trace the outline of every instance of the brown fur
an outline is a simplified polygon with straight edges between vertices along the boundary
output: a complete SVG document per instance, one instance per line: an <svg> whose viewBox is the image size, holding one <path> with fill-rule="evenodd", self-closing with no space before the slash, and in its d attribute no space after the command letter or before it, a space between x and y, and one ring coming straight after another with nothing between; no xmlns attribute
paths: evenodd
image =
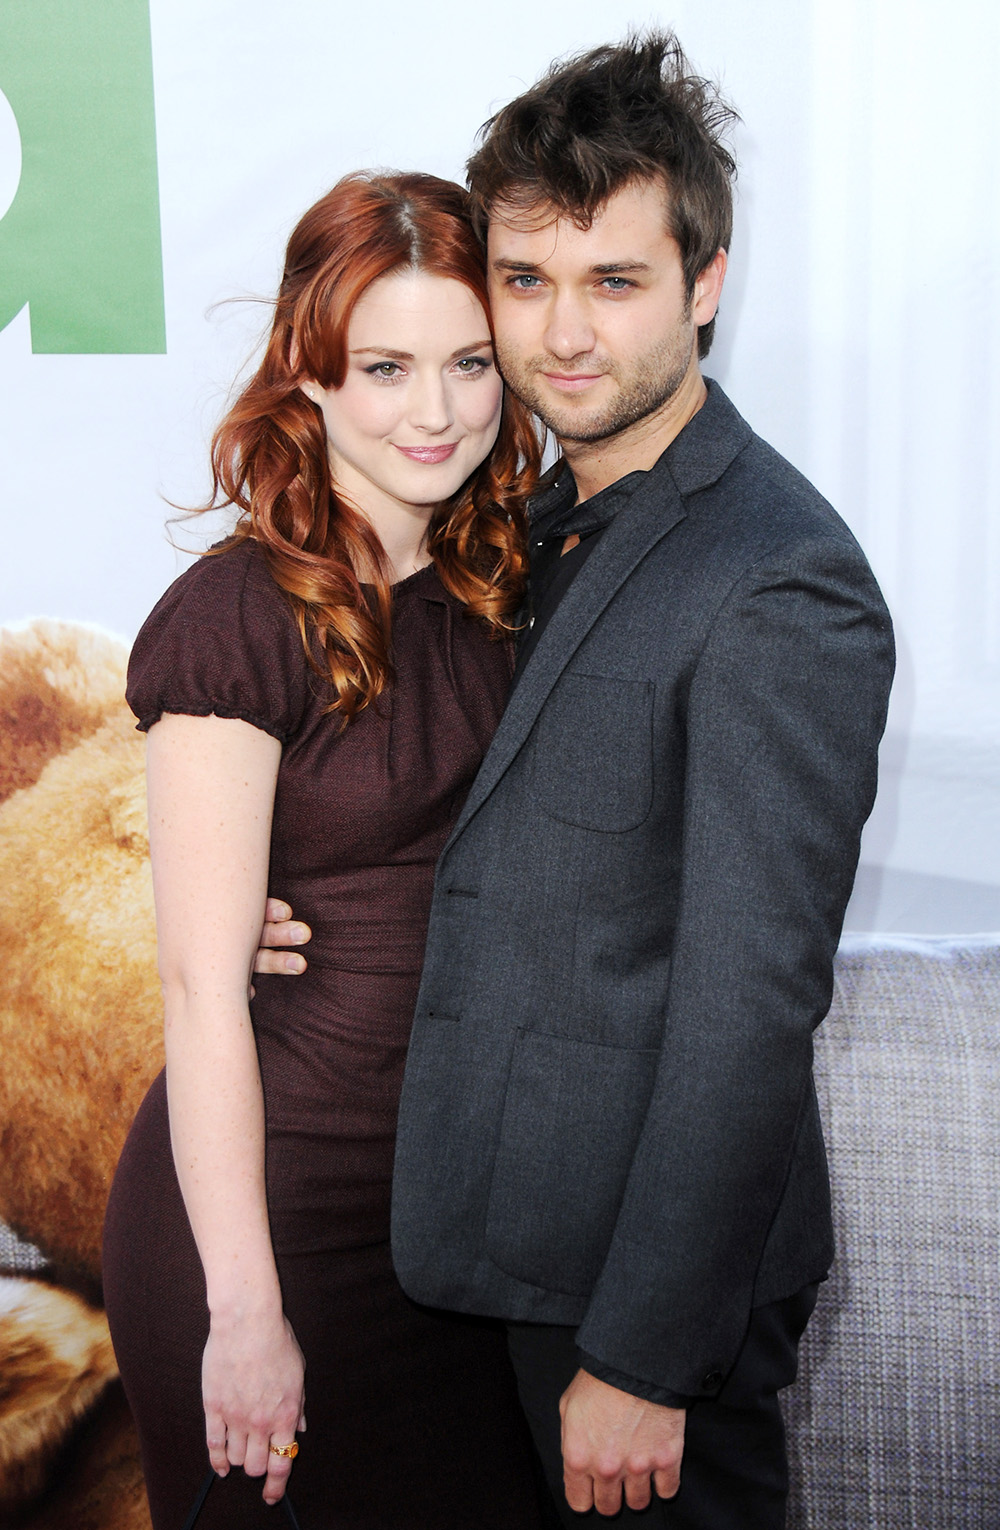
<svg viewBox="0 0 1000 1530"><path fill-rule="evenodd" d="M17 1505L17 1525L33 1530L150 1530L135 1435L118 1382L105 1317L66 1288L96 1293L99 1288L101 1227L107 1192L124 1136L146 1087L163 1060L143 777L144 745L123 700L126 649L114 639L67 623L38 622L20 632L0 632L0 979L0 1217L52 1260L46 1283L0 1278L0 1524Z"/></svg>
<svg viewBox="0 0 1000 1530"><path fill-rule="evenodd" d="M18 1530L150 1530L150 1519L134 1430L120 1383L111 1383L95 1411L82 1423L71 1451L59 1459L54 1478L41 1502L30 1511L30 1518L17 1520Z"/></svg>
<svg viewBox="0 0 1000 1530"><path fill-rule="evenodd" d="M7 890L0 913L0 1199L0 1217L41 1248L59 1268L95 1280L99 1273L99 1239L107 1192L124 1137L147 1084L162 1062L161 1015L145 819L142 740L120 696L115 710L89 737L48 761L35 783L0 804L0 885ZM28 670L23 662L15 667L19 684ZM0 667L0 696L7 677Z"/></svg>
<svg viewBox="0 0 1000 1530"><path fill-rule="evenodd" d="M73 1429L117 1373L106 1319L73 1295L33 1282L0 1277L0 1355L4 1356L0 1377L0 1511L10 1511L34 1495L43 1483L47 1465Z"/></svg>
<svg viewBox="0 0 1000 1530"><path fill-rule="evenodd" d="M127 648L108 634L73 624L40 620L21 630L0 631L0 800L37 780L47 761L94 732L110 715L120 711L124 690Z"/></svg>

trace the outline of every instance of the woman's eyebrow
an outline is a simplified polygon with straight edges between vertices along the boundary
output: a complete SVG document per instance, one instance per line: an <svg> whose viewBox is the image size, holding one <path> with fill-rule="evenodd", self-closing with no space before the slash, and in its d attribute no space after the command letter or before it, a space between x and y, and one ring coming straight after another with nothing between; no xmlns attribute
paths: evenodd
<svg viewBox="0 0 1000 1530"><path fill-rule="evenodd" d="M401 361L411 361L415 359L413 353L404 352L390 347L366 346L350 350L349 354L353 356L370 354ZM488 337L458 348L446 360L452 361L471 352L485 348L492 349L492 340Z"/></svg>
<svg viewBox="0 0 1000 1530"><path fill-rule="evenodd" d="M349 355L375 354L397 360L413 361L414 357L412 353L403 352L390 347L374 346L368 346L350 350Z"/></svg>

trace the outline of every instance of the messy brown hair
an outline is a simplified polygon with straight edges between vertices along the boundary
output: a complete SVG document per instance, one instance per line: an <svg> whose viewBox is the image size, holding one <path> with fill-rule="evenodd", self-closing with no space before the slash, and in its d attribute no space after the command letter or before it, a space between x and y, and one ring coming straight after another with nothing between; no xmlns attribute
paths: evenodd
<svg viewBox="0 0 1000 1530"><path fill-rule="evenodd" d="M688 298L693 294L695 282L720 248L728 250L732 231L732 187L737 164L721 138L739 117L710 82L694 74L674 33L652 31L554 63L542 79L489 120L480 132L481 144L466 166L475 215L482 233L491 213L501 204L519 213L544 207L586 229L610 197L635 181L659 180L665 185L668 227L680 250ZM707 355L714 331L714 319L699 329L699 357Z"/></svg>

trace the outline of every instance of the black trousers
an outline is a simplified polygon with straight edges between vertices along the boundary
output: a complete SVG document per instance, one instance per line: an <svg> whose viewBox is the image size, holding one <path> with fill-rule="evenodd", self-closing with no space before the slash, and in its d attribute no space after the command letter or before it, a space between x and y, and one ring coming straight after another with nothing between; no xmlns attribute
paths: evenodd
<svg viewBox="0 0 1000 1530"><path fill-rule="evenodd" d="M667 1501L655 1495L645 1511L624 1508L611 1519L593 1510L580 1515L569 1508L564 1495L558 1404L561 1396L578 1369L574 1328L527 1324L508 1324L508 1341L524 1408L557 1509L553 1526L630 1525L687 1530L784 1530L788 1483L785 1433L777 1393L795 1379L798 1343L815 1304L819 1286L814 1282L790 1297L754 1310L743 1347L721 1390L713 1399L699 1399L688 1409L679 1493Z"/></svg>

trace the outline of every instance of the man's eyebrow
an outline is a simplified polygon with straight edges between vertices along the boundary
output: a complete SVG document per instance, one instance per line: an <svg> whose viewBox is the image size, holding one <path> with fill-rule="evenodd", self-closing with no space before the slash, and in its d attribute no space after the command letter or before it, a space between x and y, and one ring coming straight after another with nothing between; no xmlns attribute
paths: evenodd
<svg viewBox="0 0 1000 1530"><path fill-rule="evenodd" d="M413 353L404 352L390 347L374 346L367 346L353 349L348 353L353 356L364 355L376 355L386 359L401 361L411 361L415 359ZM454 351L446 360L450 362L482 349L492 349L492 340L488 337L463 346Z"/></svg>
<svg viewBox="0 0 1000 1530"><path fill-rule="evenodd" d="M503 258L497 258L491 262L494 269L522 273L534 273L540 270L540 264Z"/></svg>
<svg viewBox="0 0 1000 1530"><path fill-rule="evenodd" d="M590 273L597 275L610 275L649 272L651 268L648 263L640 261L621 261L597 264L590 267Z"/></svg>
<svg viewBox="0 0 1000 1530"><path fill-rule="evenodd" d="M588 274L604 276L632 273L636 274L647 273L652 269L647 262L635 260L618 261L595 264L588 268ZM492 263L493 269L522 274L535 274L543 269L544 263L534 263L503 258L497 258Z"/></svg>

